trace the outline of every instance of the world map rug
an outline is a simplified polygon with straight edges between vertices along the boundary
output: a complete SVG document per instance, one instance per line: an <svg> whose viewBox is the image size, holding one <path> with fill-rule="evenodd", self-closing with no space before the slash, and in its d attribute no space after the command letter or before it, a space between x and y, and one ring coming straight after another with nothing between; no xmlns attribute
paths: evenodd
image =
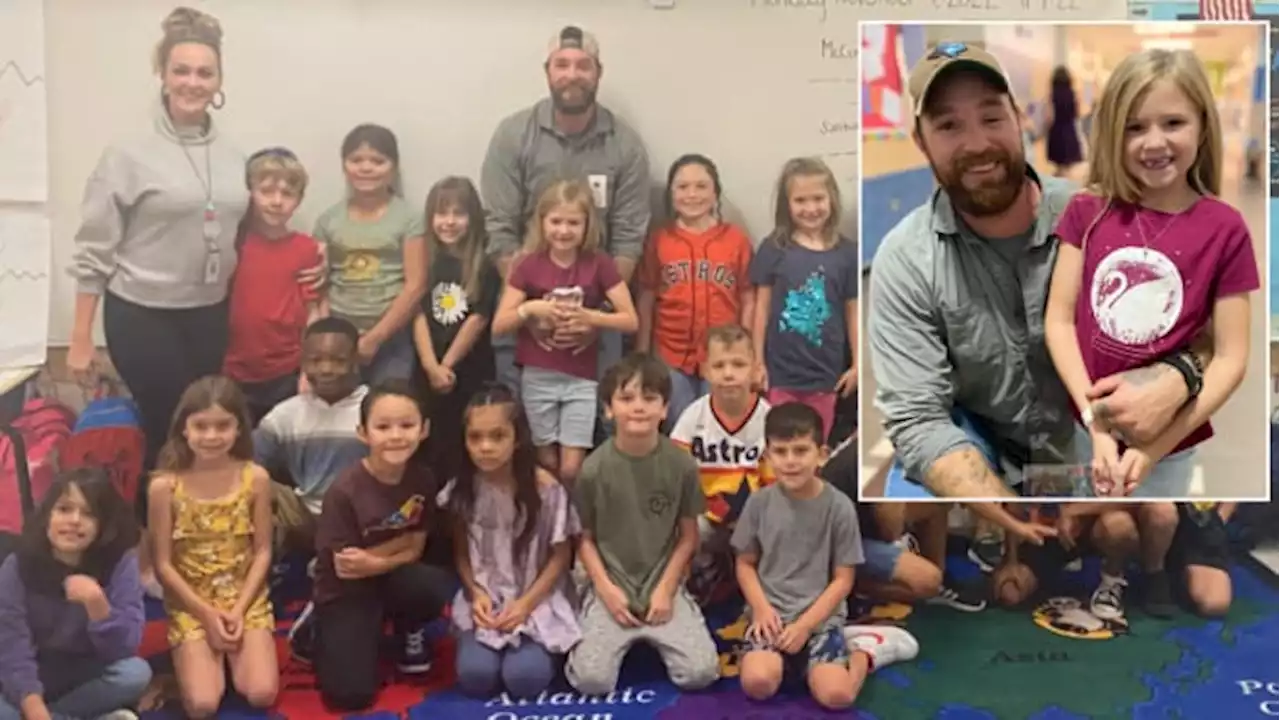
<svg viewBox="0 0 1280 720"><path fill-rule="evenodd" d="M1168 621L1151 618L1132 608L1125 623L1104 623L1088 614L1085 600L1097 566L1087 566L1076 578L1079 591L1044 601L1034 608L963 613L938 605L885 605L874 607L859 622L902 624L919 639L920 651L916 660L883 668L869 678L853 711L825 712L804 695L790 695L762 703L750 702L740 690L734 651L747 626L736 611L707 612L720 652L723 679L706 691L681 694L666 679L657 654L640 647L629 656L616 692L603 696L582 696L562 682L537 697L519 701L505 696L480 700L463 697L453 690L453 650L443 622L434 627L438 657L430 674L421 680L396 679L390 670L374 709L362 714L335 716L323 708L309 668L289 659L284 634L299 602L283 602L279 638L283 687L276 707L270 713L250 710L239 698L230 697L217 717L235 720L308 720L328 718L410 720L799 720L811 718L861 718L865 720L1012 720L1264 718L1280 715L1277 693L1278 595L1276 576L1249 559L1231 568L1234 596L1230 613L1220 620L1204 620L1183 612ZM143 713L144 720L178 720L182 716L164 647L163 619L158 616L149 625L144 646L157 670L158 708Z"/></svg>

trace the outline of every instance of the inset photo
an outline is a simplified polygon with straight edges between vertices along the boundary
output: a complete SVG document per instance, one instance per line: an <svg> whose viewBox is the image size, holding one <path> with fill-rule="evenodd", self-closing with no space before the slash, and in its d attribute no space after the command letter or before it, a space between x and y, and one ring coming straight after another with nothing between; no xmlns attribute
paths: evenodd
<svg viewBox="0 0 1280 720"><path fill-rule="evenodd" d="M1092 24L862 24L860 250L863 269L860 391L861 499L1009 501L1018 498L1119 500L1268 500L1270 493L1270 394L1267 280L1270 227L1267 180L1270 34L1264 22L1130 23Z"/></svg>

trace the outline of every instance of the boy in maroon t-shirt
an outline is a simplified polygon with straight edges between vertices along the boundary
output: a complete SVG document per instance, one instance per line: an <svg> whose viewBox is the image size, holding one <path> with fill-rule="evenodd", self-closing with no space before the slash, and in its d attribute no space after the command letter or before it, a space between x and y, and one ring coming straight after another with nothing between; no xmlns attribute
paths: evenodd
<svg viewBox="0 0 1280 720"><path fill-rule="evenodd" d="M307 324L328 313L324 299L316 290L300 282L297 274L322 263L318 243L310 236L292 231L288 225L303 196L307 183L307 172L292 152L282 148L270 148L254 154L247 163L246 181L251 193L251 209L244 219L237 244L238 260L230 294L229 321L230 339L222 372L239 383L246 394L254 426L277 404L299 392L300 385L301 340Z"/></svg>

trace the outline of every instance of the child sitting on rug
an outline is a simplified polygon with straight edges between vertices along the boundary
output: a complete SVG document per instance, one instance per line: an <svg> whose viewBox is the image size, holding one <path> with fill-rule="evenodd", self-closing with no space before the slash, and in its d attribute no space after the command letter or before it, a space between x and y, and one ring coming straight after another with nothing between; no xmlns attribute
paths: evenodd
<svg viewBox="0 0 1280 720"><path fill-rule="evenodd" d="M717 680L719 673L717 650L700 609L684 587L684 578L698 542L697 518L706 510L695 462L660 432L671 388L669 370L658 358L633 352L608 369L599 386L599 394L616 426L615 435L586 459L574 493L583 528L578 553L591 581L580 612L583 640L570 652L565 671L569 684L586 695L606 695L614 690L624 657L635 642L645 642L657 648L672 681L681 690L703 689Z"/></svg>
<svg viewBox="0 0 1280 720"><path fill-rule="evenodd" d="M733 576L733 559L729 544L732 528L750 494L773 480L764 462L764 422L770 406L752 387L759 368L750 336L740 325L723 325L708 330L702 372L711 392L693 401L677 420L670 439L690 452L698 465L702 492L705 496L707 509L698 519L700 544L691 566L690 589L697 601L704 607L737 591Z"/></svg>
<svg viewBox="0 0 1280 720"><path fill-rule="evenodd" d="M222 371L240 384L248 400L251 423L256 426L273 407L298 393L303 334L308 323L327 313L325 299L315 289L299 281L298 274L322 263L319 245L311 236L290 230L289 223L307 188L307 172L294 153L286 148L275 147L257 151L247 160L245 181L251 197L250 209L242 221L236 244L238 259L229 299L229 341Z"/></svg>
<svg viewBox="0 0 1280 720"><path fill-rule="evenodd" d="M750 619L739 676L744 692L755 701L775 696L784 680L803 676L814 699L826 709L842 709L852 706L869 672L899 658L914 655L915 645L905 633L876 636L855 625L845 629L845 602L854 585L854 568L864 560L856 510L849 498L825 483L817 473L826 456L823 417L810 405L789 401L769 411L765 428L767 451L777 482L751 495L732 536L738 581L749 607Z"/></svg>
<svg viewBox="0 0 1280 720"><path fill-rule="evenodd" d="M144 624L143 590L135 551L138 535L133 511L117 493L106 473L96 469L78 469L63 474L51 485L35 515L27 521L18 548L0 566L0 718L43 720L72 717L125 720L138 717L128 708L136 704L151 680L150 664L137 656Z"/></svg>
<svg viewBox="0 0 1280 720"><path fill-rule="evenodd" d="M458 639L456 668L459 687L469 695L486 698L505 691L516 697L530 697L548 688L558 669L554 657L567 653L582 637L567 583L571 551L570 540L581 532L578 517L564 486L548 471L538 466L527 417L511 390L500 384L492 384L474 395L462 413L467 455L457 479L450 481L437 497L438 503L450 511L454 528L454 551L462 588L453 601L452 620L462 635Z"/></svg>
<svg viewBox="0 0 1280 720"><path fill-rule="evenodd" d="M1173 503L1150 502L1138 504L1121 504L1102 502L1018 505L1017 512L1031 514L1033 521L1056 525L1057 541L1048 540L1041 546L1023 547L1023 541L1011 535L1006 538L1005 558L992 575L993 598L1006 607L1020 605L1048 587L1050 593L1065 564L1086 546L1102 556L1100 581L1090 598L1088 609L1093 616L1106 621L1123 621L1125 617L1125 595L1128 585L1125 569L1136 552L1143 575L1141 600L1144 611L1153 617L1170 618L1175 610L1169 578L1164 565L1178 525L1178 511Z"/></svg>
<svg viewBox="0 0 1280 720"><path fill-rule="evenodd" d="M267 591L273 536L271 479L266 471L252 462L252 445L246 399L235 382L222 376L206 376L189 385L181 397L149 491L149 527L153 537L157 575L164 588L169 621L168 638L184 708L189 718L215 717L225 692L225 665L230 664L233 685L254 707L267 708L274 703L279 685L274 634L275 622Z"/></svg>
<svg viewBox="0 0 1280 720"><path fill-rule="evenodd" d="M368 389L360 383L357 355L358 332L353 324L343 318L329 317L318 320L307 327L302 342L302 369L308 391L283 401L269 412L253 434L255 459L279 482L288 481L313 519L319 516L325 492L342 472L367 455L367 447L356 434L360 421L360 405ZM314 539L308 535L305 545L309 553L314 547Z"/></svg>
<svg viewBox="0 0 1280 720"><path fill-rule="evenodd" d="M334 710L352 712L370 707L381 684L378 669L385 619L393 619L400 640L397 667L404 674L426 674L432 665L424 625L439 616L452 595L454 580L448 572L421 562L432 518L436 488L431 471L409 462L429 430L421 404L407 381L395 379L373 386L361 402L359 436L369 447L369 455L346 470L326 492L317 530L317 564L313 591L316 677L322 700Z"/></svg>

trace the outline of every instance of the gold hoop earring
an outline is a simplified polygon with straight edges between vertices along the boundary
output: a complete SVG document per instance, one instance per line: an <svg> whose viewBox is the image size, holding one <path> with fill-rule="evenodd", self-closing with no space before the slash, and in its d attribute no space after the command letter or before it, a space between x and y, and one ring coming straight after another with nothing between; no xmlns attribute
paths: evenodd
<svg viewBox="0 0 1280 720"><path fill-rule="evenodd" d="M225 105L226 99L225 93L221 90L218 90L215 94L210 104L213 109L220 109Z"/></svg>

